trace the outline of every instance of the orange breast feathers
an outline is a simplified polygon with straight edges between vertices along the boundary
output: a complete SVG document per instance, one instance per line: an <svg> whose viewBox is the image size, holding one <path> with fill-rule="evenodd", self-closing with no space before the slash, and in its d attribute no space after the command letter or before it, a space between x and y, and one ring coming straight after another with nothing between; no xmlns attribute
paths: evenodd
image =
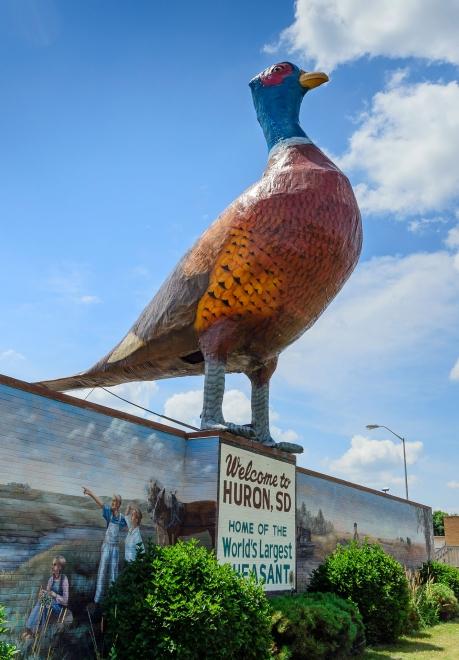
<svg viewBox="0 0 459 660"><path fill-rule="evenodd" d="M235 228L230 231L229 240L221 247L223 248L212 270L207 290L199 302L194 327L200 333L222 317L239 316L252 316L252 318L264 318L272 316L279 306L281 299L283 277L273 262L272 249L269 245L258 246L254 239L254 234L251 229Z"/></svg>
<svg viewBox="0 0 459 660"><path fill-rule="evenodd" d="M281 153L271 160L262 179L233 203L207 231L184 263L184 274L209 273L208 287L198 302L194 325L196 331L201 334L223 317L243 318L245 324L287 315L296 328L295 333L306 328L323 310L345 282L357 261L361 246L360 216L353 192L346 177L313 145L303 145L297 149Z"/></svg>

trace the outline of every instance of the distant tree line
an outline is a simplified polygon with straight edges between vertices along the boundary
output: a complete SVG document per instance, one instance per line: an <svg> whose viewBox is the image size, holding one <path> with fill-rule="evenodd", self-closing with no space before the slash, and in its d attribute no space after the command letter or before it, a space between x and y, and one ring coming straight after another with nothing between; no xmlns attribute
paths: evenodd
<svg viewBox="0 0 459 660"><path fill-rule="evenodd" d="M304 501L297 511L297 519L300 526L311 531L311 533L318 535L324 535L334 531L334 527L331 521L326 520L320 507L316 515L312 514L306 507Z"/></svg>
<svg viewBox="0 0 459 660"><path fill-rule="evenodd" d="M444 528L444 517L447 517L449 515L458 515L456 514L449 514L441 510L433 511L433 520L434 536L444 536L445 533Z"/></svg>

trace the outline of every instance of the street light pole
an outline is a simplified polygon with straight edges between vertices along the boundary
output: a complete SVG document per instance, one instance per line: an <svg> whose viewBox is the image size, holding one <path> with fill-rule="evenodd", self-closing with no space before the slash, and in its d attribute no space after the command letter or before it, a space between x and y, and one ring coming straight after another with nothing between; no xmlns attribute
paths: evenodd
<svg viewBox="0 0 459 660"><path fill-rule="evenodd" d="M404 469L405 481L406 499L409 500L408 489L407 466L406 455L405 442L404 438L393 431L387 426L374 424L370 424L365 427L370 430L378 428L383 428L387 430L395 436L401 440L403 448Z"/></svg>

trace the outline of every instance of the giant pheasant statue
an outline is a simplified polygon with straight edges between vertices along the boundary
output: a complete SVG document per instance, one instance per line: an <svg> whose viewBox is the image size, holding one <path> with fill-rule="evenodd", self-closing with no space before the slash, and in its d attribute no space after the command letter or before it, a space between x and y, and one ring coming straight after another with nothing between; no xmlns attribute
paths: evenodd
<svg viewBox="0 0 459 660"><path fill-rule="evenodd" d="M325 73L307 73L287 61L269 67L250 81L255 108L269 148L268 165L262 177L231 204L204 233L180 262L121 342L91 369L78 375L40 383L54 390L66 390L205 373L201 429L219 429L254 438L264 445L277 446L269 432L269 386L280 352L310 328L343 286L358 261L362 240L360 213L348 179L309 138L299 125L299 111L304 94L329 80ZM225 372L244 372L251 381L252 422L244 427L224 421L222 412ZM279 443L277 447L292 451L302 451L301 447Z"/></svg>

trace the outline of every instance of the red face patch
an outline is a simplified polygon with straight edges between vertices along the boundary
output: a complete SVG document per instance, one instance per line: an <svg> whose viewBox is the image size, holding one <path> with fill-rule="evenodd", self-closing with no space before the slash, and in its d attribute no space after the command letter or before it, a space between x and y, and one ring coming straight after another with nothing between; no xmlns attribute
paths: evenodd
<svg viewBox="0 0 459 660"><path fill-rule="evenodd" d="M292 65L286 62L283 62L272 66L267 69L259 76L263 86L272 86L277 85L283 82L284 78L291 74L293 71Z"/></svg>

